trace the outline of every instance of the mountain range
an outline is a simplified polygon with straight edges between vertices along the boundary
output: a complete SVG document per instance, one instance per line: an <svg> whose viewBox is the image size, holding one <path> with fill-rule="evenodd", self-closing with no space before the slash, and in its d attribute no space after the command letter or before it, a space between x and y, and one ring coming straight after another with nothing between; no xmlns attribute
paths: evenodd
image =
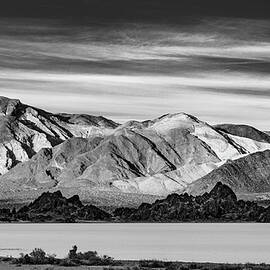
<svg viewBox="0 0 270 270"><path fill-rule="evenodd" d="M4 200L25 199L31 194L35 197L45 191L61 190L66 194L79 194L82 198L103 206L114 205L126 205L128 201L136 201L137 205L143 201L152 202L157 198L166 196L172 192L180 193L187 192L198 195L210 190L220 181L226 184L239 194L247 194L266 195L270 190L270 135L251 126L227 124L212 126L186 113L167 114L153 120L141 121L131 121L121 124L100 116L80 114L51 113L22 103L18 100L0 97L0 198Z"/></svg>

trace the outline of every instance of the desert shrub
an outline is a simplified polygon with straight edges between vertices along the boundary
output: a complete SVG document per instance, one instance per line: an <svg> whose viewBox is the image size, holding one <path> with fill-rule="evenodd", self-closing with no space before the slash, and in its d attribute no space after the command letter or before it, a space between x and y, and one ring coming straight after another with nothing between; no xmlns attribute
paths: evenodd
<svg viewBox="0 0 270 270"><path fill-rule="evenodd" d="M170 263L166 268L166 270L177 270L178 269L178 265L180 264L174 263Z"/></svg>
<svg viewBox="0 0 270 270"><path fill-rule="evenodd" d="M139 260L139 265L140 267L153 268L164 268L165 266L165 262L164 262L157 260L141 260L140 262Z"/></svg>
<svg viewBox="0 0 270 270"><path fill-rule="evenodd" d="M225 264L221 264L212 268L214 269L212 270L240 270L242 269L241 265L233 265Z"/></svg>
<svg viewBox="0 0 270 270"><path fill-rule="evenodd" d="M107 268L107 270L116 270L114 268L110 266L110 267Z"/></svg>
<svg viewBox="0 0 270 270"><path fill-rule="evenodd" d="M45 250L44 252L43 250L39 248L35 248L30 254L30 259L32 263L37 264L43 264L47 263L46 256Z"/></svg>
<svg viewBox="0 0 270 270"><path fill-rule="evenodd" d="M73 246L68 255L68 259L76 263L76 264L93 265L114 265L114 259L106 255L102 256L102 257L98 255L99 254L95 251L79 252L77 254L77 246Z"/></svg>
<svg viewBox="0 0 270 270"><path fill-rule="evenodd" d="M198 269L201 267L199 265L195 263L191 263L189 266L190 269Z"/></svg>
<svg viewBox="0 0 270 270"><path fill-rule="evenodd" d="M139 270L143 268L141 268L137 265L132 265L134 266L128 266L127 265L126 270Z"/></svg>
<svg viewBox="0 0 270 270"><path fill-rule="evenodd" d="M25 254L21 253L19 258L16 258L12 260L12 263L15 264L34 264L38 265L47 264L58 264L60 260L61 259L56 259L56 255L55 254L51 255L46 255L46 254L43 250L39 248L35 248L30 254Z"/></svg>
<svg viewBox="0 0 270 270"><path fill-rule="evenodd" d="M68 259L64 259L60 260L59 265L60 266L70 267L71 266L78 266L78 264L71 260L67 258Z"/></svg>
<svg viewBox="0 0 270 270"><path fill-rule="evenodd" d="M2 262L11 262L15 259L12 257L1 257L0 260Z"/></svg>
<svg viewBox="0 0 270 270"><path fill-rule="evenodd" d="M109 256L105 255L102 257L101 258L101 264L104 265L115 265L116 264L113 258Z"/></svg>
<svg viewBox="0 0 270 270"><path fill-rule="evenodd" d="M99 260L100 258L97 253L96 251L88 251L83 253L81 252L80 252L75 255L76 257L76 259L83 260L87 260L92 261L90 260L96 261L94 260Z"/></svg>
<svg viewBox="0 0 270 270"><path fill-rule="evenodd" d="M71 259L71 260L76 258L77 254L77 247L78 246L74 245L71 250L69 250L68 258Z"/></svg>
<svg viewBox="0 0 270 270"><path fill-rule="evenodd" d="M27 254L20 253L20 257L19 258L15 258L12 262L12 263L17 264L29 264L31 263L31 259L29 255Z"/></svg>
<svg viewBox="0 0 270 270"><path fill-rule="evenodd" d="M50 267L47 267L43 270L54 270L54 267L52 266L48 266Z"/></svg>
<svg viewBox="0 0 270 270"><path fill-rule="evenodd" d="M188 270L191 268L187 265L180 265L178 269L181 270Z"/></svg>
<svg viewBox="0 0 270 270"><path fill-rule="evenodd" d="M54 264L59 260L57 259L56 258L56 254L48 254L47 257L47 263L50 264Z"/></svg>

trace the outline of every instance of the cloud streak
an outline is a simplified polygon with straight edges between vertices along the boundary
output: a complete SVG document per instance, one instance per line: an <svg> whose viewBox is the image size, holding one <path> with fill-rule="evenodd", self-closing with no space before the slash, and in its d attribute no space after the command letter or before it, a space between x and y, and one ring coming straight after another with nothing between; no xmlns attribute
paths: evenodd
<svg viewBox="0 0 270 270"><path fill-rule="evenodd" d="M212 123L229 122L251 124L266 130L270 128L268 117L270 110L270 38L268 34L270 30L269 22L264 20L248 20L204 19L195 24L169 25L129 24L89 24L81 26L63 24L59 21L35 20L21 20L1 19L0 26L0 94L20 98L25 102L53 111L81 112L105 115L119 121L131 119L146 119L155 117L168 112L186 111Z"/></svg>

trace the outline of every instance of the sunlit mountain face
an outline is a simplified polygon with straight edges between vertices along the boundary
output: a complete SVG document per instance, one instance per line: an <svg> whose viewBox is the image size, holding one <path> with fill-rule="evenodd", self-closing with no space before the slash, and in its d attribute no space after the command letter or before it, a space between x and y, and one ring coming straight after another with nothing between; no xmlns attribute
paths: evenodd
<svg viewBox="0 0 270 270"><path fill-rule="evenodd" d="M269 130L270 96L270 21L268 14L269 1L221 1L194 1L104 1L53 1L12 0L3 2L0 20L0 95L21 99L25 103L32 104L50 111L76 112L103 115L119 122L131 119L151 119L166 113L185 111L213 124L224 122L249 124L264 130Z"/></svg>

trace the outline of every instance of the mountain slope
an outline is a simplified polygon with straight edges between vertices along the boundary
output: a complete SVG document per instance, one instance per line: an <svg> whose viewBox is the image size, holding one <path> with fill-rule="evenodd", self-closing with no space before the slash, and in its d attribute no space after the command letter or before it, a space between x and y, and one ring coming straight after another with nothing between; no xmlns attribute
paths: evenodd
<svg viewBox="0 0 270 270"><path fill-rule="evenodd" d="M21 163L1 177L0 186L1 190L18 191L22 189L51 188L56 186L58 182L57 179L63 169L67 168L68 164L79 155L93 149L102 141L102 137L96 137L92 139L88 138L81 138L72 138L52 148L43 148L29 160Z"/></svg>
<svg viewBox="0 0 270 270"><path fill-rule="evenodd" d="M111 132L112 129L116 128L118 124L103 117L99 117L87 115L57 114L53 114L24 104L23 104L18 100L0 97L0 174L4 174L18 163L26 161L38 152L43 148L50 148L63 142L67 139L74 137L90 137L99 135L103 136Z"/></svg>
<svg viewBox="0 0 270 270"><path fill-rule="evenodd" d="M192 194L202 194L212 189L215 184L220 181L228 185L236 192L256 193L265 192L270 192L270 150L265 150L267 151L254 153L236 160L227 162L223 165L216 169L200 179L192 183L187 189L188 192Z"/></svg>

